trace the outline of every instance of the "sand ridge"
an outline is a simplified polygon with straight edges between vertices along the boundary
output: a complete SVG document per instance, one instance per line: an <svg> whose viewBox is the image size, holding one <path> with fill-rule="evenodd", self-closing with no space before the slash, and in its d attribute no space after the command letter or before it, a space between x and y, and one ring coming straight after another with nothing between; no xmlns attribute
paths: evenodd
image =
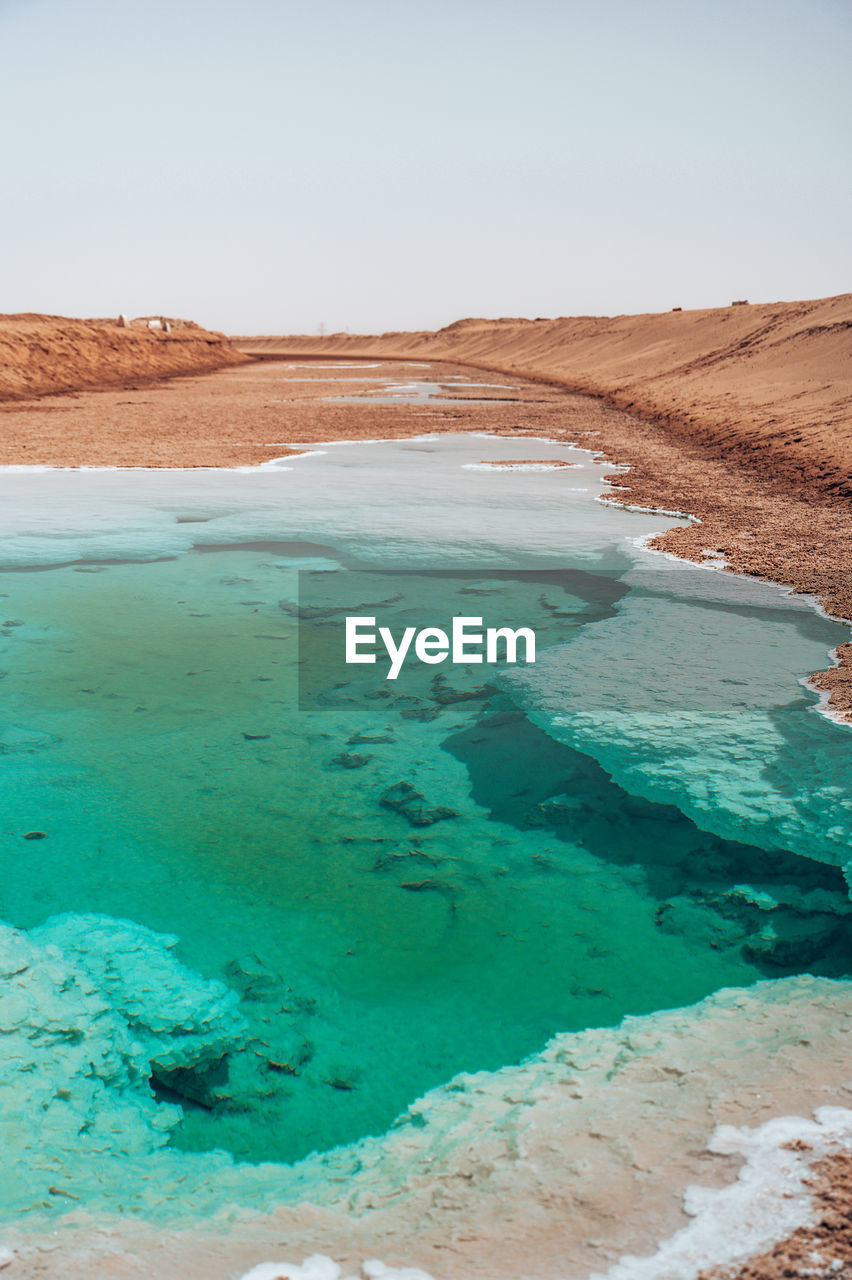
<svg viewBox="0 0 852 1280"><path fill-rule="evenodd" d="M245 362L246 357L235 351L223 334L210 332L191 322L171 319L168 329L149 329L144 319L125 326L118 319L82 320L32 314L0 315L0 401L24 399L28 397L125 382L158 379L178 373L190 373Z"/></svg>

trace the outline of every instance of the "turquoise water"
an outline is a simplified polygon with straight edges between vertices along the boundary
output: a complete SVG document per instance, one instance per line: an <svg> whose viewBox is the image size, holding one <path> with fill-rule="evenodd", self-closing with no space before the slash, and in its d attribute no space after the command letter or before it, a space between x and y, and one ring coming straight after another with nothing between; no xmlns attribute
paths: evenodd
<svg viewBox="0 0 852 1280"><path fill-rule="evenodd" d="M624 527L639 534L662 521L607 512L579 493L573 550L562 527L565 475L466 476L466 516L444 545L405 531L377 541L367 525L384 499L372 476L361 509L336 492L333 466L308 459L325 491L326 537L295 470L293 508L255 510L234 545L234 505L223 512L203 475L194 505L138 507L138 539L150 558L131 563L119 555L121 501L110 495L101 557L4 572L0 639L5 730L0 736L3 866L0 919L27 931L62 913L123 919L178 938L175 954L189 969L231 990L245 1030L211 1067L153 1071L157 1106L179 1108L168 1142L180 1151L226 1150L241 1161L285 1161L385 1130L413 1099L460 1071L500 1067L537 1050L553 1032L615 1024L622 1016L693 1003L716 989L801 970L836 975L850 970L842 858L818 857L828 820L816 783L840 792L831 814L838 849L848 820L848 734L818 717L796 678L821 664L845 631L776 592L697 571L682 579L622 545ZM443 625L458 612L537 628L541 661L525 671L409 666L392 686L377 667L341 667L339 609L364 613L372 604L393 624ZM674 620L684 650L715 634L718 671L701 661L699 680L670 653ZM505 540L504 479L515 485L525 533ZM449 443L435 465L467 466L486 446ZM58 561L69 537L61 513L39 535ZM751 806L725 787L732 759ZM666 663L663 687L651 687L642 673ZM340 537L344 511L361 536ZM731 692L733 711L718 697L717 676ZM420 498L431 482L425 467L417 480ZM191 531L199 546L171 546Z"/></svg>

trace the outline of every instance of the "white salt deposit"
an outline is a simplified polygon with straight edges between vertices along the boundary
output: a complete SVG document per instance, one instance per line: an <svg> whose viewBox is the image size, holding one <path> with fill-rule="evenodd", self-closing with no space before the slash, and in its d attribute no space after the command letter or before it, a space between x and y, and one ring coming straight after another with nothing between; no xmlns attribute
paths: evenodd
<svg viewBox="0 0 852 1280"><path fill-rule="evenodd" d="M341 1267L325 1255L311 1255L300 1265L287 1262L269 1262L261 1263L243 1276L240 1280L431 1280L430 1276L420 1269L390 1267L378 1260L369 1260L363 1263L357 1274L343 1276Z"/></svg>
<svg viewBox="0 0 852 1280"><path fill-rule="evenodd" d="M693 1280L702 1269L740 1262L771 1247L814 1219L814 1210L806 1179L814 1162L841 1151L852 1151L852 1110L836 1107L818 1108L813 1121L793 1116L778 1117L756 1128L719 1126L708 1147L713 1152L746 1160L735 1183L719 1190L693 1185L686 1191L684 1207L694 1221L663 1243L654 1255L645 1257L626 1256L606 1273L595 1273L589 1280Z"/></svg>
<svg viewBox="0 0 852 1280"><path fill-rule="evenodd" d="M0 468L0 534L3 567L23 568L91 559L150 559L181 554L196 546L299 537L338 545L394 568L416 563L506 561L508 547L515 558L545 557L563 564L567 545L575 560L600 558L618 547L625 535L655 531L668 525L659 515L652 520L600 508L589 494L567 494L561 477L554 472L517 469L508 506L505 476L462 470L464 464L481 462L482 438L446 436L387 442L350 442L348 447L312 444L309 455L276 459L260 466L228 469L14 472ZM590 484L602 480L605 468L587 452L551 440L489 438L489 455L499 462L585 462Z"/></svg>
<svg viewBox="0 0 852 1280"><path fill-rule="evenodd" d="M784 848L837 865L845 864L852 839L852 801L849 794L848 754L839 750L835 734L797 700L802 673L822 668L834 625L817 621L810 602L765 583L747 583L734 575L646 553L636 547L637 563L619 579L634 590L618 604L617 615L583 629L569 644L543 653L536 665L503 677L535 718L541 718L555 737L594 757L628 791L654 801L675 804L703 829L768 848Z"/></svg>
<svg viewBox="0 0 852 1280"><path fill-rule="evenodd" d="M778 1206L791 1215L774 1221L775 1240L808 1211L801 1184L806 1161L852 1141L852 1111L820 1109L815 1120L772 1121L753 1130L721 1128L706 1151L720 1118L735 1109L767 1119L849 1096L848 1039L852 1018L852 984L804 977L723 991L693 1007L626 1019L619 1027L556 1036L543 1051L518 1066L460 1076L413 1104L385 1135L308 1158L296 1165L235 1166L221 1153L196 1154L167 1149L170 1121L145 1094L141 1073L147 1049L137 1055L127 1017L141 1018L117 974L106 975L102 956L78 967L67 953L4 929L0 968L10 989L26 984L0 1043L21 1055L4 1063L1 1140L26 1148L17 1164L2 1171L1 1197L8 1214L29 1208L28 1232L6 1228L5 1239L18 1256L37 1257L43 1240L55 1251L62 1214L62 1273L70 1280L117 1274L115 1262L142 1258L168 1234L174 1265L160 1271L165 1280L180 1280L199 1245L198 1229L175 1223L175 1214L203 1221L204 1248L214 1235L223 1258L237 1232L243 1253L226 1274L240 1275L253 1257L274 1257L282 1238L305 1259L322 1239L330 1257L383 1253L430 1264L435 1248L447 1249L447 1208L452 1212L453 1250L441 1254L440 1275L462 1280L472 1273L517 1278L545 1247L565 1280L605 1274L625 1251L652 1253L658 1238L675 1229L672 1190L709 1182L728 1184L728 1191L690 1190L687 1201L698 1234L670 1247L709 1262L713 1231L754 1252ZM155 1038L170 1044L175 1024L166 987L192 983L214 1023L232 1027L230 1006L213 985L167 963L158 936L120 924L115 936L139 943L139 984L151 959L157 975L148 998L166 1025ZM80 1207L97 1212L98 1182L114 1198L113 1166L122 1179L121 1217L73 1220ZM646 1258L618 1264L646 1270L613 1271L610 1280L658 1280L693 1276L686 1266L666 1273ZM358 1280L423 1280L382 1266L371 1261ZM812 1143L813 1155L783 1149L790 1136ZM125 1009L120 1015L98 986L104 980ZM86 1101L97 1089L111 1092L95 1098L101 1126ZM154 1017L142 1012L143 1036L152 1038ZM65 940L67 920L49 927L52 937ZM49 1188L83 1195L82 1204L50 1193ZM735 1162L745 1156L750 1164L738 1181ZM93 1250L110 1264L93 1271ZM301 1269L289 1280L319 1279Z"/></svg>
<svg viewBox="0 0 852 1280"><path fill-rule="evenodd" d="M536 472L572 469L583 469L582 464L578 463L557 462L507 462L501 463L482 462L462 464L462 469L475 471L498 472Z"/></svg>

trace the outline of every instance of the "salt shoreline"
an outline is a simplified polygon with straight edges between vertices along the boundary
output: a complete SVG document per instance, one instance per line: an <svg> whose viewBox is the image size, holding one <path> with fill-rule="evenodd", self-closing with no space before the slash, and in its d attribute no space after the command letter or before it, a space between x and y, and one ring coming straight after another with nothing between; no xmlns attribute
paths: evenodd
<svg viewBox="0 0 852 1280"><path fill-rule="evenodd" d="M754 988L722 991L690 1008L628 1018L617 1028L557 1035L542 1051L516 1067L458 1077L420 1100L389 1133L303 1162L323 1172L326 1194L258 1216L230 1215L190 1227L92 1221L84 1214L66 1214L59 1235L6 1229L2 1237L16 1257L14 1275L40 1276L46 1258L58 1250L64 1279L115 1275L119 1260L122 1276L234 1277L266 1257L328 1254L354 1272L365 1257L381 1257L394 1266L418 1266L439 1280L492 1277L579 1280L613 1273L613 1280L644 1280L664 1274L647 1262L616 1265L623 1254L652 1258L661 1242L687 1227L700 1242L683 1256L704 1267L749 1256L809 1220L808 1192L778 1181L772 1159L737 1188L737 1160L750 1150L771 1152L794 1140L809 1140L811 1113L852 1101L847 1064L848 1031L852 1021L852 983L804 977L759 983ZM690 1184L731 1193L745 1215L739 1244L684 1217L681 1199ZM805 1163L848 1148L849 1110L830 1118L838 1139L812 1143ZM786 1215L754 1218L754 1207L778 1186ZM768 1124L765 1136L745 1134L724 1146L713 1135L720 1125L753 1131ZM695 1276L696 1268L666 1266L665 1276ZM703 1203L716 1214L711 1195L692 1193L691 1208Z"/></svg>

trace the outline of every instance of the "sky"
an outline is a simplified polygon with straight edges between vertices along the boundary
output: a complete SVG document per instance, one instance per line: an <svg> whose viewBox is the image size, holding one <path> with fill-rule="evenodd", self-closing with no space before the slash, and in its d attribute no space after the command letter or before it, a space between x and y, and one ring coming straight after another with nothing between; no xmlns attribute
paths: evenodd
<svg viewBox="0 0 852 1280"><path fill-rule="evenodd" d="M852 2L846 0L297 0L0 0L0 310L87 316L167 314L237 334L436 328L464 316L615 314L823 296L852 290Z"/></svg>

